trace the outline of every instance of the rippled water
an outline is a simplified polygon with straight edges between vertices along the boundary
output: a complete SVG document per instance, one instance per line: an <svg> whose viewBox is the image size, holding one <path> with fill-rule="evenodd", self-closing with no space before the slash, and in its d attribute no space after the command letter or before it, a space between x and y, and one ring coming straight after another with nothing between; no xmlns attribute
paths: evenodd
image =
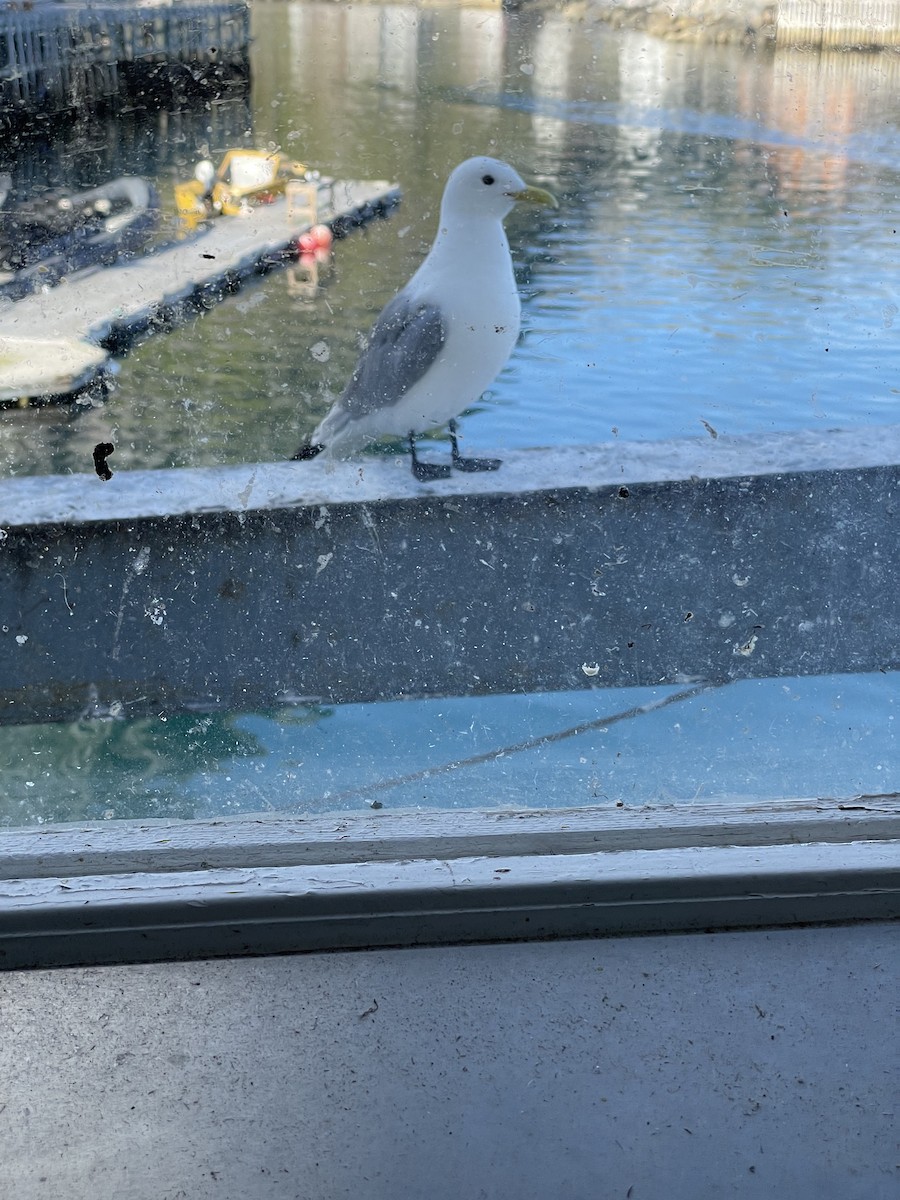
<svg viewBox="0 0 900 1200"><path fill-rule="evenodd" d="M517 213L508 221L525 302L523 339L509 364L465 427L471 442L496 447L703 435L706 422L724 434L895 421L898 413L897 341L900 313L897 278L900 153L900 57L753 53L744 49L677 44L548 16L511 16L492 10L261 2L254 6L254 81L251 101L118 130L105 169L150 171L170 205L171 183L209 149L215 157L230 144L276 145L336 176L388 178L402 184L405 200L393 218L339 244L314 299L299 293L292 272L274 273L182 329L139 346L122 363L117 390L105 406L75 415L63 410L0 416L0 458L15 472L90 470L90 448L101 438L118 444L118 466L194 465L284 458L341 389L374 314L417 266L433 234L440 193L449 168L472 152L499 153L561 196L559 213ZM92 157L78 140L49 160L88 171Z"/></svg>
<svg viewBox="0 0 900 1200"><path fill-rule="evenodd" d="M405 199L393 216L341 242L312 296L290 271L273 273L175 332L139 345L122 361L116 389L103 406L0 413L0 463L13 474L90 470L90 449L101 439L117 444L116 467L201 465L285 458L340 390L374 314L419 264L433 233L443 181L452 165L472 153L498 153L560 196L558 213L515 213L507 223L525 303L521 344L487 396L463 421L468 447L496 448L888 423L898 421L900 301L900 55L811 55L668 43L563 17L472 9L258 2L254 6L254 79L251 99L157 119L125 116L89 138L77 132L1 164L21 180L89 183L91 171L150 173L166 196L198 157L239 144L278 146L335 176L397 180ZM638 800L730 793L769 795L883 791L897 765L896 676L742 684L566 742L549 742L496 763L464 763L489 749L559 731L598 714L598 693L396 705L0 731L0 765L10 786L0 821L52 820L85 815L191 815L238 808L359 806L380 795L387 804L581 803L620 792ZM617 713L665 693L602 693L600 715ZM383 779L402 779L383 793L365 790ZM421 771L463 762L428 779Z"/></svg>

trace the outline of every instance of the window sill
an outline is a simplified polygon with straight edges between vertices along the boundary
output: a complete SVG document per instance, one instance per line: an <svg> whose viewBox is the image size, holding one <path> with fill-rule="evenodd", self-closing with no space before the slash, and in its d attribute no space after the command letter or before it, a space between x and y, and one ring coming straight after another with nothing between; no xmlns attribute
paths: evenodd
<svg viewBox="0 0 900 1200"><path fill-rule="evenodd" d="M0 836L0 967L15 968L150 961L338 949L589 936L884 919L900 916L900 849L897 838L897 796L835 801L799 801L746 805L692 805L643 809L345 816L307 820L283 817L188 823L146 822L17 832Z"/></svg>

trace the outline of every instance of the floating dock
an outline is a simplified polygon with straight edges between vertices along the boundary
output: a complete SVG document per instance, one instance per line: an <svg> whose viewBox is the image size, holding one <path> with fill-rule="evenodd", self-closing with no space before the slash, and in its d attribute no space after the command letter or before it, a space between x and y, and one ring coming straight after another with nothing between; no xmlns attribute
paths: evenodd
<svg viewBox="0 0 900 1200"><path fill-rule="evenodd" d="M399 186L385 181L323 181L312 187L311 202L300 206L284 198L251 209L247 217L220 217L196 234L147 255L109 267L97 267L67 276L54 288L0 306L0 402L66 396L90 386L103 373L110 357L141 337L163 330L233 293L247 277L298 257L297 238L319 221L339 234L389 211L400 200Z"/></svg>

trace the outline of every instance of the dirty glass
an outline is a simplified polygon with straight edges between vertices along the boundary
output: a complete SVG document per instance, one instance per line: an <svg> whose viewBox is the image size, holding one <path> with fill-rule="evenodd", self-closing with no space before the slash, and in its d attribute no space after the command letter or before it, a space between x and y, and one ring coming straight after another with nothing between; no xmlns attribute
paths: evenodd
<svg viewBox="0 0 900 1200"><path fill-rule="evenodd" d="M115 77L99 66L71 80L77 112L33 116L11 58L27 14L0 15L0 183L6 232L0 302L0 488L32 480L50 524L23 543L16 490L2 491L0 561L8 609L0 614L4 722L0 727L0 827L128 817L199 817L241 813L659 804L706 799L881 795L898 790L896 506L900 54L801 50L766 40L675 39L538 4L514 8L256 0L247 44L240 5L183 10L203 33L189 66L150 56ZM396 440L363 449L349 468L375 490L355 525L334 515L357 498L355 474L288 460L346 385L374 318L428 252L449 170L475 153L501 158L560 201L558 209L519 206L506 221L522 305L522 332L508 363L459 423L463 451L507 459L497 472L470 482L486 498L468 550L454 559L433 531L435 510L450 527L465 508L466 482L415 484ZM250 275L224 270L186 303L165 303L178 273L158 271L156 256L185 235L175 188L200 184L196 164L247 149L278 157L299 181L379 181L359 218ZM321 690L268 689L262 657L239 663L211 613L185 613L177 594L205 554L220 580L213 602L244 627L264 628L289 603L302 629L341 613L343 678ZM37 332L20 313L58 307L61 336L77 332L85 270L92 300L113 314L145 287L157 314L105 336L103 374L71 395L29 403L11 339ZM85 246L105 211L72 228L78 195L125 177L146 181L160 215L121 256L145 271L119 296L116 269L101 256L58 278L58 250L29 254L40 240ZM294 500L328 491L309 511L316 552L302 565L277 541L284 510L206 522L196 515L263 478L220 475L243 464L276 464ZM60 521L85 519L52 489L81 475L108 523L126 497L111 557L96 542L58 542ZM493 646L459 631L493 608L527 620L532 648L481 680ZM429 669L429 621L439 626L442 587L459 603L470 571L479 571L479 610L455 612L460 670ZM108 605L93 677L72 678L65 631L77 613ZM177 703L156 674L161 645L176 633L188 645ZM244 681L218 703L214 677L191 681L190 659L201 651ZM616 504L633 506L622 539L577 544ZM378 479L401 497L413 547L404 560L389 506L379 506ZM128 524L144 497L187 513L183 522ZM833 561L801 611L790 599L805 583L795 546L810 550L802 570ZM56 664L44 711L22 692L47 662ZM595 495L575 469L596 448L607 472ZM156 6L130 32L146 48L169 10ZM242 216L201 213L225 240L242 236ZM446 427L422 440L424 459L449 461ZM415 544L417 498L430 506L431 539ZM157 560L177 551L179 570L150 588ZM353 672L370 679L380 654L391 667L354 698ZM114 665L124 657L139 664L117 694ZM765 538L763 583L745 568ZM580 506L570 528L554 488ZM714 670L705 648L714 642L726 656ZM141 207L133 193L100 203ZM550 565L531 588L528 564ZM245 592L241 572L267 584ZM303 612L311 588L324 607Z"/></svg>

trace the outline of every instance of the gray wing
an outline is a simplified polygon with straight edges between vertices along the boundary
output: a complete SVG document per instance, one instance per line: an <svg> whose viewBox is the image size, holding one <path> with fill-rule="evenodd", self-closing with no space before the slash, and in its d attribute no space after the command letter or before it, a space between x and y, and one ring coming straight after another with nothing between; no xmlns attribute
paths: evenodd
<svg viewBox="0 0 900 1200"><path fill-rule="evenodd" d="M440 309L434 304L418 302L401 292L384 309L375 323L368 345L358 362L352 377L338 403L345 410L353 417L363 417L376 410L394 405L425 373L437 357L445 340L446 330Z"/></svg>

